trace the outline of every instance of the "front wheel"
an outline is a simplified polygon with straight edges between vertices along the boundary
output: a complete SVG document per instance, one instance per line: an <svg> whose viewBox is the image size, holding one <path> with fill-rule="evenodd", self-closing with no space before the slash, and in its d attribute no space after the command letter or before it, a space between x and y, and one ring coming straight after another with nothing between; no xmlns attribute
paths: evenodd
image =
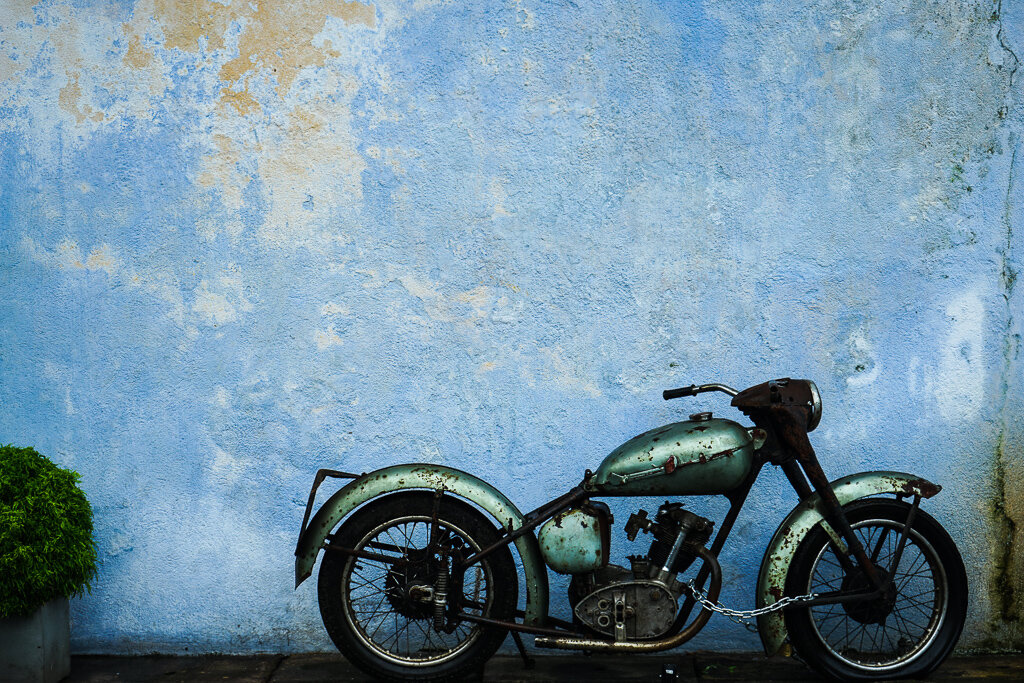
<svg viewBox="0 0 1024 683"><path fill-rule="evenodd" d="M358 510L338 529L331 544L401 561L354 557L339 551L326 552L319 574L318 597L323 622L334 643L348 659L378 680L451 680L478 672L507 636L505 630L461 620L454 623L448 614L439 623L433 596L445 592L448 603L459 602L463 613L509 621L514 618L518 594L517 574L508 546L502 547L466 570L462 576L449 575L453 557L467 557L497 541L500 534L478 510L450 496L435 500L433 493L410 491L376 499ZM434 513L438 516L436 538L432 538Z"/></svg>
<svg viewBox="0 0 1024 683"><path fill-rule="evenodd" d="M924 677L942 663L955 646L965 622L967 606L967 577L959 551L945 529L924 511L918 509L897 568L892 566L910 504L890 499L864 499L843 508L847 518L866 551L884 576L892 575L892 588L887 596L871 602L834 604L788 609L785 616L792 646L809 665L826 676L842 680L870 680ZM868 583L858 570L852 577L841 568L826 532L818 525L800 543L787 575L785 594L789 596L868 588Z"/></svg>

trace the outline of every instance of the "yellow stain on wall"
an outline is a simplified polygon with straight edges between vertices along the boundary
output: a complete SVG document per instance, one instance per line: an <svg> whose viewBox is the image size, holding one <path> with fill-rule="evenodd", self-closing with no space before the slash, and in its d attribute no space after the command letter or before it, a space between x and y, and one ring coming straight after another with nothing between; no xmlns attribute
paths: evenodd
<svg viewBox="0 0 1024 683"><path fill-rule="evenodd" d="M103 113L95 110L90 106L82 101L82 93L78 75L74 74L69 81L60 91L58 101L62 109L73 115L79 124L83 123L87 120L100 121L104 118Z"/></svg>
<svg viewBox="0 0 1024 683"><path fill-rule="evenodd" d="M247 7L240 11L248 3L234 3L235 7L214 2L170 0L155 0L148 8L144 2L135 7L135 15L147 18L151 16L157 20L163 30L165 47L169 49L179 49L186 52L197 52L200 46L200 39L206 38L207 50L218 50L224 47L224 36L230 23L245 11Z"/></svg>
<svg viewBox="0 0 1024 683"><path fill-rule="evenodd" d="M227 5L207 0L142 0L135 8L130 24L123 31L128 40L122 62L136 71L153 72L166 67L146 45L161 47L193 54L213 64L222 83L218 101L213 105L210 143L195 181L200 188L216 190L231 216L195 226L207 239L222 231L235 236L242 231L240 215L244 190L256 176L268 206L259 233L264 240L284 245L316 240L327 233L331 210L362 200L361 172L366 168L352 135L350 102L360 85L354 76L331 69L319 88L293 88L303 70L324 66L340 54L329 39L317 42L332 17L348 25L377 30L376 5L344 0L300 0L293 2L234 1Z"/></svg>
<svg viewBox="0 0 1024 683"><path fill-rule="evenodd" d="M256 72L268 75L276 81L278 95L285 96L303 68L323 66L333 50L315 47L313 40L323 29L328 17L333 16L350 25L360 25L376 29L376 6L356 1L332 0L297 0L290 2L233 2L227 5L209 1L153 0L135 7L135 14L142 22L133 21L135 31L141 32L151 16L163 31L165 48L197 53L203 46L208 53L226 48L226 36L232 24L236 23L242 28L238 40L238 56L220 66L220 79L232 84ZM221 93L241 115L259 110L258 102L244 88L226 87ZM130 40L126 63L136 65L140 56L132 52L134 47L141 53L136 35Z"/></svg>
<svg viewBox="0 0 1024 683"><path fill-rule="evenodd" d="M24 236L21 243L22 248L35 261L48 267L58 270L78 270L103 271L112 276L118 269L118 264L109 245L105 244L96 245L87 256L83 256L82 251L77 242L71 239L64 239L52 249L48 249L36 243L31 237Z"/></svg>
<svg viewBox="0 0 1024 683"><path fill-rule="evenodd" d="M79 127L74 139L87 141L89 132L124 116L153 121L169 96L173 82L207 78L211 71L221 79L214 102L201 97L185 103L204 124L193 133L207 146L194 180L198 192L215 191L226 212L191 227L208 239L221 232L235 237L244 230L241 218L246 190L257 177L266 208L258 229L260 238L283 247L324 241L340 231L338 215L354 215L362 199L362 174L366 166L353 131L352 101L362 84L351 68L382 29L375 5L351 0L297 0L293 2L185 0L138 0L127 23L115 12L87 13L67 4L52 8L52 21L19 30L10 51L0 51L0 72L18 74L23 65L47 48L56 82L46 97L53 103L52 127L70 122ZM0 27L32 19L32 1L0 2ZM173 97L189 97L189 87Z"/></svg>
<svg viewBox="0 0 1024 683"><path fill-rule="evenodd" d="M215 153L204 156L203 161L203 169L197 177L198 184L204 188L220 187L222 191L222 201L228 208L239 209L243 204L242 191L251 179L235 172L235 166L240 158L237 144L228 136L217 133L212 136L212 140L216 149ZM206 236L212 239L212 234Z"/></svg>
<svg viewBox="0 0 1024 683"><path fill-rule="evenodd" d="M358 2L339 2L335 0L306 0L301 2L283 3L260 3L254 12L245 14L245 27L239 39L239 56L223 65L219 74L222 80L234 82L256 67L269 71L276 80L278 94L283 95L287 93L301 69L311 66L322 66L328 54L313 45L313 38L322 31L328 15L337 17L350 24L362 24L371 28L376 26L375 7Z"/></svg>
<svg viewBox="0 0 1024 683"><path fill-rule="evenodd" d="M129 46L123 58L123 63L130 68L139 69L145 69L151 66L154 60L153 56L150 52L143 49L140 39L138 35L131 35L129 41ZM128 29L127 24L123 28Z"/></svg>
<svg viewBox="0 0 1024 683"><path fill-rule="evenodd" d="M261 108L259 104L253 96L246 90L234 90L226 87L221 89L221 100L229 105L240 115L244 116L252 113L256 113L260 112Z"/></svg>

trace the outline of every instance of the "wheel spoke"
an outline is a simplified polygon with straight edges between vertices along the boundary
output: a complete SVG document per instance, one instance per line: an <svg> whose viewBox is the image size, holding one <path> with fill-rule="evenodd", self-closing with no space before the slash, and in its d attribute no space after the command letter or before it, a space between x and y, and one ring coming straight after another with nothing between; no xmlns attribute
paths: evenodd
<svg viewBox="0 0 1024 683"><path fill-rule="evenodd" d="M888 537L889 529L888 527L884 527L880 533L880 537L875 545L870 557L872 563L876 563L883 544Z"/></svg>
<svg viewBox="0 0 1024 683"><path fill-rule="evenodd" d="M936 583L935 564L937 560L931 547L920 543L920 535L913 528L906 544L901 565L890 575L895 591L894 603L867 602L839 603L807 609L820 641L841 658L858 667L890 666L920 651L930 640L938 627L940 592L940 585ZM903 530L902 523L895 519L864 520L851 525L875 566L882 567L890 566ZM820 592L852 589L863 584L864 578L848 577L834 555L835 551L831 543L824 542L813 563L808 579L807 592Z"/></svg>
<svg viewBox="0 0 1024 683"><path fill-rule="evenodd" d="M412 598L411 586L433 586L436 576L437 561L424 552L430 545L429 533L434 529L429 518L413 517L390 521L377 528L353 547L358 549L367 548L405 559L407 563L398 568L383 562L356 558L346 565L347 574L343 576L343 595L351 622L359 639L378 654L394 661L413 663L446 659L475 640L483 631L478 625L467 622L458 623L450 633L435 631L431 622L432 609L429 603L421 603ZM486 559L483 564L474 566L469 576L465 576L462 589L463 603L469 611L485 614L492 599L492 585L489 564ZM450 544L452 549L469 555L481 548L441 518L436 541Z"/></svg>

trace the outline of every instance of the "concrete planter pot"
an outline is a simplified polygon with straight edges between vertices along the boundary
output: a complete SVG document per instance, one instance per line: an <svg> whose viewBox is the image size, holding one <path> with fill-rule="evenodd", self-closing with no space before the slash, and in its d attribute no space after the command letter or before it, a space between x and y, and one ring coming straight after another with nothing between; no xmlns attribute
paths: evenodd
<svg viewBox="0 0 1024 683"><path fill-rule="evenodd" d="M32 616L0 619L0 681L12 683L56 683L70 674L70 643L69 604L67 598L58 598L43 605Z"/></svg>

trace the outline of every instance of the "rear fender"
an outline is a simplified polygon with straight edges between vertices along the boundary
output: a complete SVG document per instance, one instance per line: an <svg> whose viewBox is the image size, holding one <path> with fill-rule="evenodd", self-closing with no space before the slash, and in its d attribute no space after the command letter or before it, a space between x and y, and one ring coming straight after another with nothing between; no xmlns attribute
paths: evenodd
<svg viewBox="0 0 1024 683"><path fill-rule="evenodd" d="M800 543L806 536L827 515L819 494L814 493L794 508L777 529L764 555L759 575L757 591L757 607L761 608L776 602L783 594L789 567ZM831 485L841 506L859 499L880 494L915 495L930 498L940 491L941 487L915 475L888 471L878 471L855 474L833 481ZM776 611L758 618L759 631L766 654L770 656L778 653L788 636L782 612Z"/></svg>
<svg viewBox="0 0 1024 683"><path fill-rule="evenodd" d="M511 501L494 487L471 474L452 468L434 465L408 464L388 467L360 476L335 493L325 502L308 523L297 545L295 566L296 588L309 577L327 537L343 518L366 502L380 496L405 490L424 489L445 492L465 499L475 504L490 514L503 530L513 530L523 525L523 515ZM524 568L526 591L525 624L542 625L547 618L549 594L547 573L535 534L528 533L514 541Z"/></svg>

